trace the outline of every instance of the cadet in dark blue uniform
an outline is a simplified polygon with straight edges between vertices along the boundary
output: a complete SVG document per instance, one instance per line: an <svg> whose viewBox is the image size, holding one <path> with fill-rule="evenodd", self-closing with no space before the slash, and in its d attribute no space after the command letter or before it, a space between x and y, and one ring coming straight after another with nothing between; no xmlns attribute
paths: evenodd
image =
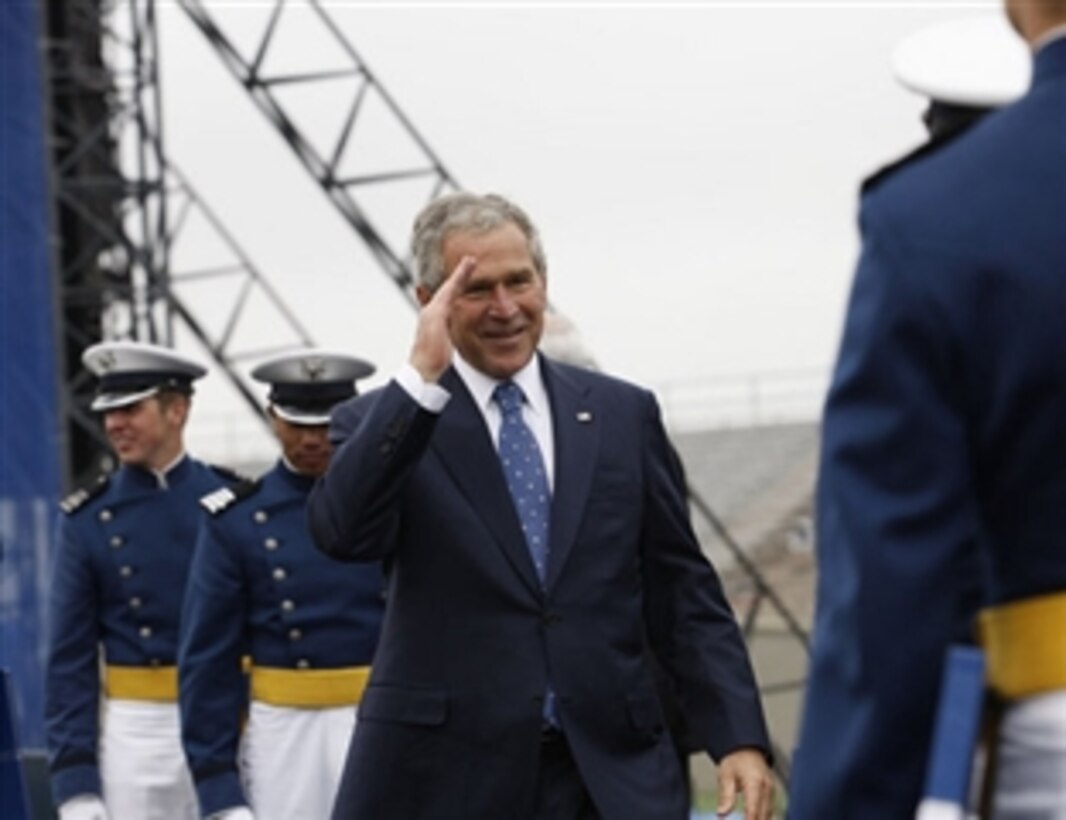
<svg viewBox="0 0 1066 820"><path fill-rule="evenodd" d="M1019 101L985 117L949 144L898 170L863 197L863 250L855 278L842 344L826 407L818 498L818 602L809 686L791 785L790 815L795 819L850 818L894 820L915 817L929 750L937 693L947 646L973 634L978 608L991 686L1008 704L1001 727L993 817L1002 820L1066 817L1066 420L1066 4L1059 0L1006 0L1009 15L1034 52L1031 88Z"/></svg>
<svg viewBox="0 0 1066 820"><path fill-rule="evenodd" d="M204 494L235 478L186 456L182 434L189 412L192 381L207 372L200 365L164 348L132 342L99 343L84 352L83 362L101 381L93 409L103 412L106 433L122 466L91 489L78 491L63 502L51 599L45 715L54 799L64 820L179 820L196 817L195 795L180 745L176 666L179 616L185 581L202 512L197 502Z"/></svg>
<svg viewBox="0 0 1066 820"><path fill-rule="evenodd" d="M315 478L325 471L330 455L327 428L331 407L355 394L354 381L373 372L373 366L350 356L311 350L281 356L254 369L252 377L271 384L269 413L283 452L278 464L260 480L210 494L201 501L210 514L200 535L184 608L179 664L184 743L204 815L265 820L319 820L329 816L384 612L383 581L380 566L336 563L314 548L305 522L305 501ZM250 682L251 703L243 738L240 724ZM250 680L241 670L244 654L251 656Z"/></svg>

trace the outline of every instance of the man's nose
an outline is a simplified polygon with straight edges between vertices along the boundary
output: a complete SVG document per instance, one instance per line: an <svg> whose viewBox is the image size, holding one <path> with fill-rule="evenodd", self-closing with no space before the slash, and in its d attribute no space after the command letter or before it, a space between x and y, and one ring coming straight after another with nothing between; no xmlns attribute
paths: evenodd
<svg viewBox="0 0 1066 820"><path fill-rule="evenodd" d="M327 432L329 427L315 425L304 427L301 431L300 442L302 446L315 448L323 446L328 443Z"/></svg>
<svg viewBox="0 0 1066 820"><path fill-rule="evenodd" d="M491 303L490 305L493 315L503 318L508 318L516 313L517 307L516 302L513 296L505 285L501 284L493 288Z"/></svg>

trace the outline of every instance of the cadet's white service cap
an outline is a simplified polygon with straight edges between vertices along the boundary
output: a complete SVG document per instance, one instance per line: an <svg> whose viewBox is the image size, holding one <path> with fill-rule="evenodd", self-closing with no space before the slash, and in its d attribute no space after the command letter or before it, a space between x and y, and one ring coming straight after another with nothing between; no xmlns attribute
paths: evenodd
<svg viewBox="0 0 1066 820"><path fill-rule="evenodd" d="M95 411L104 411L127 406L154 395L163 390L192 394L192 381L206 375L207 369L190 358L162 346L136 341L111 341L94 344L82 353L82 362L99 380L96 396L90 407Z"/></svg>
<svg viewBox="0 0 1066 820"><path fill-rule="evenodd" d="M1012 28L1003 13L972 17L935 24L911 34L898 45L892 56L892 72L903 86L936 102L978 108L997 108L1012 102L1024 94L1030 83L1032 57L1024 41Z"/></svg>
<svg viewBox="0 0 1066 820"><path fill-rule="evenodd" d="M251 371L251 378L271 385L268 399L276 414L284 420L297 425L328 425L330 412L335 405L357 394L355 380L370 376L376 369L372 364L362 359L346 354L317 349L305 349L281 354L261 363Z"/></svg>

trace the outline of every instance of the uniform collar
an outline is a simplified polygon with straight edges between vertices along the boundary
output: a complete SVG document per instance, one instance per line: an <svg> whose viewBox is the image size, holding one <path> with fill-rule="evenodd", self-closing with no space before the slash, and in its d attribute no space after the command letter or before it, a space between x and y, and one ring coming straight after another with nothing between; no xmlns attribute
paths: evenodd
<svg viewBox="0 0 1066 820"><path fill-rule="evenodd" d="M1042 40L1034 56L1033 86L1051 79L1066 77L1066 27L1061 27L1052 31L1046 39Z"/></svg>
<svg viewBox="0 0 1066 820"><path fill-rule="evenodd" d="M179 456L162 470L157 471L134 465L124 465L119 472L131 486L140 489L166 489L181 483L190 473L192 460L183 451Z"/></svg>
<svg viewBox="0 0 1066 820"><path fill-rule="evenodd" d="M282 455L278 461L275 471L286 484L302 492L309 492L315 481L315 477L310 476L297 472L291 463Z"/></svg>
<svg viewBox="0 0 1066 820"><path fill-rule="evenodd" d="M1066 38L1066 23L1052 27L1049 29L1033 43L1032 48L1033 54L1037 53L1046 46L1057 40Z"/></svg>

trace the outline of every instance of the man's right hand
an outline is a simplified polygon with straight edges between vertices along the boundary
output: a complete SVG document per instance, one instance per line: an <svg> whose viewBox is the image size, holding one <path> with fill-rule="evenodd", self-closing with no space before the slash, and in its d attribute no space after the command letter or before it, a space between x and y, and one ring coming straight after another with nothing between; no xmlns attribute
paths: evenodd
<svg viewBox="0 0 1066 820"><path fill-rule="evenodd" d="M423 305L419 313L416 335L409 360L425 382L435 384L451 363L453 348L449 328L449 322L454 302L463 292L477 261L474 257L465 256L429 299Z"/></svg>
<svg viewBox="0 0 1066 820"><path fill-rule="evenodd" d="M88 794L82 794L69 799L61 804L58 810L59 820L109 820L109 815L103 801L98 795Z"/></svg>

